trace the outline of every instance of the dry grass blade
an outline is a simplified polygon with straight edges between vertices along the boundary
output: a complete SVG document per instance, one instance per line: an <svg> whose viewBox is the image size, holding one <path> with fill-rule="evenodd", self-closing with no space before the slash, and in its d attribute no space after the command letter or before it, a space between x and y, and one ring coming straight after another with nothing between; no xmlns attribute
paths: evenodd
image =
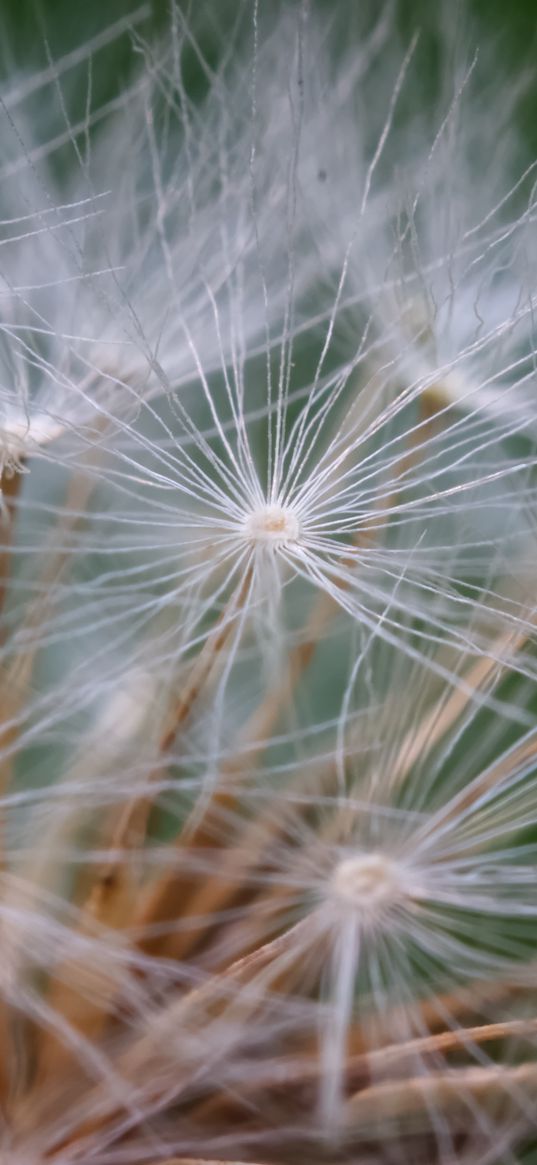
<svg viewBox="0 0 537 1165"><path fill-rule="evenodd" d="M65 512L61 515L54 533L40 578L39 595L27 612L25 629L29 643L6 667L0 679L0 703L4 725L0 731L0 797L7 790L11 776L19 730L19 716L24 707L33 674L40 642L39 633L49 614L52 585L61 575L68 563L68 553L60 548L79 520L75 515L84 512L95 484L90 479L77 474L70 480L65 499ZM4 1051L0 1065L0 1095L9 1095L11 1071L15 1061L12 1026L7 1005L2 1001L0 1005L0 1046ZM9 973L12 977L17 974L16 962L22 955L17 949L10 947ZM16 499L22 475L15 474L7 480L14 483L11 499ZM8 570L9 548L7 548L4 570ZM52 851L47 860L55 860ZM4 820L0 822L3 836ZM2 603L6 592L1 591ZM32 870L28 877L33 880Z"/></svg>
<svg viewBox="0 0 537 1165"><path fill-rule="evenodd" d="M368 1135L375 1130L383 1135L388 1135L392 1122L397 1128L403 1121L405 1131L433 1128L435 1119L449 1117L451 1129L466 1127L476 1106L481 1120L488 1114L504 1122L510 1114L519 1117L525 1109L528 1128L535 1120L537 1093L537 1064L529 1063L510 1066L477 1067L456 1069L449 1073L430 1074L402 1081L383 1082L361 1090L348 1101L345 1107L344 1122L348 1136Z"/></svg>
<svg viewBox="0 0 537 1165"><path fill-rule="evenodd" d="M264 750L282 710L291 699L295 685L311 661L324 627L334 613L334 605L330 599L323 596L316 604L297 646L290 651L286 673L276 687L268 693L242 730L238 755L222 765L218 786L212 794L200 821L194 828L185 827L176 840L176 847L187 851L205 847L219 849L219 818L236 806L242 777ZM150 889L137 917L136 924L142 934L153 926L174 919L178 901L181 901L181 922L197 917L209 921L240 893L240 880L246 881L248 870L259 861L259 842L266 844L276 825L274 814L270 813L246 828L231 851L224 845L217 876L209 876L196 885L179 872L171 871ZM200 931L192 928L154 938L142 938L141 943L144 950L178 959L185 959L200 941Z"/></svg>
<svg viewBox="0 0 537 1165"><path fill-rule="evenodd" d="M235 1019L245 1023L255 1014L264 998L264 972L275 964L283 969L296 955L295 939L303 928L299 925L252 954L233 963L222 973L212 977L180 998L146 1016L141 1033L135 1027L131 1040L113 1062L114 1079L120 1082L126 1099L131 1093L143 1095L144 1111L148 1118L153 1108L158 1109L161 1092L168 1094L172 1078L174 1094L178 1095L188 1086L193 1070L192 1062L185 1052L193 1033L201 1049L204 1036L232 1007ZM117 1093L103 1082L91 1088L80 1074L80 1067L63 1060L50 1082L49 1092L37 1087L23 1099L15 1115L17 1123L26 1128L38 1127L47 1117L49 1106L55 1107L63 1095L78 1083L83 1099L77 1110L77 1120L68 1137L54 1145L54 1152L62 1151L109 1125L122 1112ZM177 1043L183 1045L184 1057L177 1059ZM271 972L271 986L277 989L277 976Z"/></svg>
<svg viewBox="0 0 537 1165"><path fill-rule="evenodd" d="M442 1032L385 1046L373 1046L357 1055L352 1053L353 1041L351 1032L349 1039L349 1048L345 1066L345 1082L347 1092L355 1092L357 1096L365 1089L369 1089L374 1081L376 1087L382 1083L399 1085L401 1071L407 1073L418 1064L427 1076L439 1076L448 1065L438 1059L448 1053L474 1049L491 1042L514 1038L533 1043L537 1029L537 1020L519 1019ZM247 1112L259 1111L265 1106L273 1106L275 1102L299 1111L314 1106L324 1067L314 1050L306 1054L299 1051L286 1059L282 1057L259 1072L238 1098L224 1093L203 1104L197 1112L198 1119L221 1126L237 1124Z"/></svg>
<svg viewBox="0 0 537 1165"><path fill-rule="evenodd" d="M491 650L469 668L463 675L463 684L442 696L419 726L419 730L411 733L403 740L399 753L399 761L395 763L393 779L397 783L404 783L418 760L422 763L456 723L475 699L486 695L509 670L509 663L501 664L501 658L509 651L518 652L527 642L529 632L511 632L497 637L492 644Z"/></svg>
<svg viewBox="0 0 537 1165"><path fill-rule="evenodd" d="M203 1157L182 1157L176 1156L152 1161L147 1165L270 1165L270 1163L265 1163L260 1159L244 1161L229 1157L224 1155L218 1158L214 1157L209 1158Z"/></svg>
<svg viewBox="0 0 537 1165"><path fill-rule="evenodd" d="M0 551L0 614L3 610L9 581L11 553L11 546L13 534L13 524L15 520L17 501L21 489L24 473L15 471L8 472L4 471L0 476L0 527L3 545ZM2 635L2 639L6 636Z"/></svg>
<svg viewBox="0 0 537 1165"><path fill-rule="evenodd" d="M136 911L136 900L139 893L139 875L136 865L136 855L143 844L152 803L151 788L162 774L162 763L149 774L143 793L112 814L112 820L105 825L104 847L116 855L98 871L80 908L81 923L73 936L75 946L79 939L87 937L96 939L94 963L87 953L82 962L76 957L61 964L53 975L48 992L48 1000L58 1017L67 1022L71 1030L97 1039L111 1017L111 1004L119 989L117 962L121 932L131 928ZM249 572L229 603L192 667L185 688L168 713L158 752L163 758L188 718L196 702L205 689L234 626L234 618L247 598L251 580ZM48 1076L58 1074L73 1059L74 1053L50 1032L43 1032L39 1041L38 1058L40 1067L37 1078L38 1085L44 1073Z"/></svg>

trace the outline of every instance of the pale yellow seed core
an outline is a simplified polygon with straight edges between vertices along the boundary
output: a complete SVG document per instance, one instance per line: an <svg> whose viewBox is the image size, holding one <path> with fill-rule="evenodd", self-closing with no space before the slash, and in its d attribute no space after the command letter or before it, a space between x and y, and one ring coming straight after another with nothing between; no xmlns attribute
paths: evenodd
<svg viewBox="0 0 537 1165"><path fill-rule="evenodd" d="M401 884L402 870L386 856L378 853L365 853L343 859L334 869L331 879L331 893L338 903L366 914L373 913L378 910L388 908L400 899L404 889Z"/></svg>
<svg viewBox="0 0 537 1165"><path fill-rule="evenodd" d="M0 415L0 455L5 462L11 460L15 463L38 446L44 446L62 433L62 426L58 421L44 413L34 413L31 417L22 410L13 406Z"/></svg>
<svg viewBox="0 0 537 1165"><path fill-rule="evenodd" d="M259 544L271 545L275 547L286 545L297 541L300 533L299 521L295 513L287 508L277 505L268 505L259 510L254 511L247 516L244 523L244 534L246 538Z"/></svg>

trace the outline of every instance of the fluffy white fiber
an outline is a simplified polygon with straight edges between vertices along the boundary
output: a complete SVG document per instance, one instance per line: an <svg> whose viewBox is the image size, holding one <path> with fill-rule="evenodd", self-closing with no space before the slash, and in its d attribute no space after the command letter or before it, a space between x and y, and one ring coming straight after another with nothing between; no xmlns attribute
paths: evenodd
<svg viewBox="0 0 537 1165"><path fill-rule="evenodd" d="M440 4L411 21L402 4L247 4L171 8L158 24L143 6L59 55L41 23L42 67L21 72L9 61L0 108L0 801L0 1161L15 1165L183 1165L195 1162L528 1165L537 1136L536 940L537 936L536 648L537 418L535 367L535 163L527 155L523 124L533 79L513 68L460 5Z"/></svg>

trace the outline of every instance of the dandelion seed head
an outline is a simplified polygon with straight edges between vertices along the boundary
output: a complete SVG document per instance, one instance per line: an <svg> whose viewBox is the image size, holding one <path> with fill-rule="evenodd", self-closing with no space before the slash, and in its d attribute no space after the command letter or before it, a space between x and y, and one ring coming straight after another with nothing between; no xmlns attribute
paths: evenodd
<svg viewBox="0 0 537 1165"><path fill-rule="evenodd" d="M248 514L244 521L243 533L247 540L259 546L272 547L276 549L287 546L298 541L300 536L300 523L297 515L290 508L277 504L269 504Z"/></svg>
<svg viewBox="0 0 537 1165"><path fill-rule="evenodd" d="M58 59L47 54L40 73L10 80L0 111L3 153L0 165L0 709L0 1096L2 1153L20 1165L225 1158L272 1161L338 1155L341 1160L514 1163L521 1137L535 1132L537 1021L535 1016L536 624L534 595L537 482L533 246L537 161L521 173L511 124L519 81L480 99L480 61L441 3L431 85L428 29L402 46L395 4L348 6L326 22L312 5L239 4L232 23L211 13L207 31L171 0L165 38L154 40L146 4ZM125 35L120 86L101 73L99 51ZM480 179L498 140L492 184Z"/></svg>

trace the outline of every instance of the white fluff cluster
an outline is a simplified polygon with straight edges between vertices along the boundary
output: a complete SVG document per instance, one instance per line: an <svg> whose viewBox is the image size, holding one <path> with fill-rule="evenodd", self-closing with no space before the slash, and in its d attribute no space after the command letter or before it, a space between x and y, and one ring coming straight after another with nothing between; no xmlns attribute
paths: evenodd
<svg viewBox="0 0 537 1165"><path fill-rule="evenodd" d="M186 1165L195 1161L515 1164L536 1135L537 1049L535 942L537 933L536 648L537 418L535 360L535 168L514 128L531 81L506 75L442 1L427 28L398 33L403 5L344 3L330 14L317 4L251 1L192 22L175 3L157 35L143 6L61 57L9 83L0 106L0 804L0 1158L18 1165ZM101 53L129 62L100 98Z"/></svg>

